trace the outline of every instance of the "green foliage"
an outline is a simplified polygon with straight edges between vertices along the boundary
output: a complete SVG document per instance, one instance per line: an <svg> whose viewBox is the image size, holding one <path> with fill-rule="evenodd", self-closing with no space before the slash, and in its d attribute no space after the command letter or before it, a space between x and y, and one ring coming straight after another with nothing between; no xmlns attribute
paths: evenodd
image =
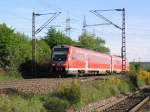
<svg viewBox="0 0 150 112"><path fill-rule="evenodd" d="M59 112L61 109L61 112L63 112L70 106L75 105L80 102L81 98L80 88L77 83L76 81L73 81L71 85L69 86L65 85L61 85L52 92L53 93L48 94L48 96L46 96L44 100L44 104L45 108L49 110L50 111L55 112Z"/></svg>
<svg viewBox="0 0 150 112"><path fill-rule="evenodd" d="M29 59L30 59L31 55L30 44L29 40L23 35L19 33L15 33L14 30L13 30L9 28L4 24L3 24L1 25L0 26L0 56L1 54L0 61L0 66L3 68L8 69L12 69L17 67L22 63Z"/></svg>
<svg viewBox="0 0 150 112"><path fill-rule="evenodd" d="M0 75L0 80L17 80L22 79L22 77L20 73L16 70L17 71L8 71L6 72L2 75Z"/></svg>
<svg viewBox="0 0 150 112"><path fill-rule="evenodd" d="M130 85L135 91L137 88L139 88L138 82L137 75L129 75Z"/></svg>
<svg viewBox="0 0 150 112"><path fill-rule="evenodd" d="M41 101L35 97L30 98L32 99L26 99L28 100L21 98L23 97L17 96L0 96L0 112L46 112L46 110L45 110Z"/></svg>
<svg viewBox="0 0 150 112"><path fill-rule="evenodd" d="M80 102L81 95L79 86L78 85L76 82L72 82L71 86L67 87L69 86L63 86L59 88L59 89L54 92L53 92L52 96L54 96L64 99L68 100L68 101L71 105L76 104L79 102Z"/></svg>
<svg viewBox="0 0 150 112"><path fill-rule="evenodd" d="M104 81L96 81L89 83L91 84L85 85L81 85L81 101L79 105L78 106L80 107L86 104L97 101L108 98L109 97L124 93L129 92L130 90L130 86L126 80L112 77L112 78L109 79Z"/></svg>
<svg viewBox="0 0 150 112"><path fill-rule="evenodd" d="M105 47L105 40L102 39L102 38L89 35L88 33L83 33L80 37L80 45L92 50L93 50L104 53L109 53L110 52L109 48Z"/></svg>
<svg viewBox="0 0 150 112"><path fill-rule="evenodd" d="M37 40L36 45L37 46L36 49L36 59L37 63L45 63L50 62L51 51L48 45L45 41L41 40Z"/></svg>
<svg viewBox="0 0 150 112"><path fill-rule="evenodd" d="M25 63L31 60L32 52L32 42L28 37L23 34L19 33L16 33L13 29L9 28L4 24L0 24L0 68L1 68L7 71L17 71L23 63ZM37 40L36 43L36 62L39 63L49 63L50 61L51 50L50 49L46 42L42 40ZM9 78L9 76L6 77Z"/></svg>
<svg viewBox="0 0 150 112"><path fill-rule="evenodd" d="M69 102L66 100L61 99L57 97L48 97L45 102L44 105L44 106L48 111L49 112L65 112L66 108L70 107L69 106Z"/></svg>
<svg viewBox="0 0 150 112"><path fill-rule="evenodd" d="M51 48L53 48L53 46L62 44L69 45L75 45L73 44L77 43L72 40L70 40L72 39L66 36L66 35L61 32L56 30L57 29L52 28L51 27L48 31L47 35L44 40L45 40L50 47Z"/></svg>
<svg viewBox="0 0 150 112"><path fill-rule="evenodd" d="M136 75L140 70L140 64L136 63L134 64L130 64L130 73Z"/></svg>

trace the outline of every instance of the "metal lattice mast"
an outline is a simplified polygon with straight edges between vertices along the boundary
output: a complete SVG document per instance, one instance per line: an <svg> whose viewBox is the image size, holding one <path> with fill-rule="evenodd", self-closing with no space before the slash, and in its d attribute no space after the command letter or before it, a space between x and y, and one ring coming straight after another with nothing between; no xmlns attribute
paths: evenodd
<svg viewBox="0 0 150 112"><path fill-rule="evenodd" d="M66 34L69 38L70 36L70 29L71 31L70 22L71 20L69 16L66 18L66 30L65 28Z"/></svg>
<svg viewBox="0 0 150 112"><path fill-rule="evenodd" d="M126 42L125 29L125 8L123 8L122 11L122 55L121 53L122 59L122 71L125 71L126 69Z"/></svg>
<svg viewBox="0 0 150 112"><path fill-rule="evenodd" d="M83 33L86 33L86 28L87 24L86 21L86 17L84 15L83 26L83 30L82 28Z"/></svg>
<svg viewBox="0 0 150 112"><path fill-rule="evenodd" d="M35 35L35 14L33 11L32 16L32 72L34 76L36 73L36 66L35 62L36 58L35 60L36 56L35 57L36 54L36 49L35 51L36 47L35 42L36 44Z"/></svg>

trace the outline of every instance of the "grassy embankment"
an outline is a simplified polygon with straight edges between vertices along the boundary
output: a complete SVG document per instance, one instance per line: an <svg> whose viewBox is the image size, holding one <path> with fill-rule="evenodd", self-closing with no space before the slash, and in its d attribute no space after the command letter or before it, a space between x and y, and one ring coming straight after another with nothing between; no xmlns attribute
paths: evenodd
<svg viewBox="0 0 150 112"><path fill-rule="evenodd" d="M7 71L7 72L1 69L0 70L0 81L1 81L5 80L3 81L8 80L16 80L23 79L21 75L22 74L15 70L13 71Z"/></svg>
<svg viewBox="0 0 150 112"><path fill-rule="evenodd" d="M19 111L26 112L63 112L67 109L69 108L74 109L78 109L89 103L95 102L112 96L125 93L136 90L140 87L146 84L150 84L150 73L145 71L141 71L136 75L129 75L122 78L117 78L113 76L112 76L107 80L99 80L92 82L86 83L88 84L79 85L79 84L78 80L73 81L72 84L68 85L64 83L60 85L56 88L50 93L46 95L31 95L25 96L20 94L18 97L18 95L6 96L0 96L0 112L2 111L9 112L21 112Z"/></svg>

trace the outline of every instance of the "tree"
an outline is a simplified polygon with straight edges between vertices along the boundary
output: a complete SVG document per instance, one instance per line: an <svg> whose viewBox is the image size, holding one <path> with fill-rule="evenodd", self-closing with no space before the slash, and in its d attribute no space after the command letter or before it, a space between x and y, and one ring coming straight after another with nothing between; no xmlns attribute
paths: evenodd
<svg viewBox="0 0 150 112"><path fill-rule="evenodd" d="M36 61L39 63L47 63L48 62L49 64L51 55L51 50L47 43L45 41L41 40L37 40L36 45Z"/></svg>
<svg viewBox="0 0 150 112"><path fill-rule="evenodd" d="M30 43L28 39L23 36L19 33L14 33L16 32L12 29L8 28L5 24L1 24L0 27L0 66L5 69L10 69L18 67L21 63L25 62L26 60L31 58L30 45Z"/></svg>
<svg viewBox="0 0 150 112"><path fill-rule="evenodd" d="M105 40L102 39L102 38L94 36L89 35L91 34L86 33L82 33L80 37L79 36L80 45L92 50L93 50L104 53L109 53L110 52L109 48L105 47Z"/></svg>
<svg viewBox="0 0 150 112"><path fill-rule="evenodd" d="M46 35L44 39L50 47L51 48L53 48L53 46L61 44L69 45L73 45L77 42L75 42L70 38L66 36L66 35L61 32L56 30L57 29L51 28L48 30L47 37Z"/></svg>
<svg viewBox="0 0 150 112"><path fill-rule="evenodd" d="M18 69L21 64L26 62L30 60L31 60L32 54L32 42L28 37L23 34L19 33L16 33L13 29L9 28L4 24L1 24L0 27L0 68L9 69ZM37 59L36 61L40 63L43 61L48 62L49 59L50 61L50 49L46 42L42 40L37 40L36 49L36 55Z"/></svg>

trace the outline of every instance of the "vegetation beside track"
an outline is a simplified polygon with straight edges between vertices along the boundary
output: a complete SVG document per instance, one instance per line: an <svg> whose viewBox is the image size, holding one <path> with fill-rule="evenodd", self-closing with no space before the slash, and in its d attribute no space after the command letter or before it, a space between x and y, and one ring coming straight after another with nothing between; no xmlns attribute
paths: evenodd
<svg viewBox="0 0 150 112"><path fill-rule="evenodd" d="M79 85L79 80L75 80L70 84L64 83L59 84L54 90L49 93L45 95L41 94L42 95L35 95L31 94L25 95L20 93L12 95L4 96L0 96L0 111L3 110L10 110L7 112L13 112L15 109L15 112L19 112L23 110L25 111L23 112L65 112L68 108L70 112L72 110L77 110L90 103L102 100L110 97L115 95L124 94L131 91L137 90L138 88L144 84L149 84L145 81L147 81L147 79L139 79L142 77L135 77L135 75L125 75L121 77L110 76L110 78L105 80L98 80L86 82L81 85ZM142 85L141 84L140 80L142 80Z"/></svg>
<svg viewBox="0 0 150 112"><path fill-rule="evenodd" d="M42 101L38 98L40 97L34 96L30 98L32 99L28 98L24 98L21 96L14 95L12 96L0 96L0 112L46 112L45 108L43 106Z"/></svg>
<svg viewBox="0 0 150 112"><path fill-rule="evenodd" d="M23 79L21 73L20 73L17 71L10 71L4 72L6 71L0 71L0 81L5 80L18 80Z"/></svg>

